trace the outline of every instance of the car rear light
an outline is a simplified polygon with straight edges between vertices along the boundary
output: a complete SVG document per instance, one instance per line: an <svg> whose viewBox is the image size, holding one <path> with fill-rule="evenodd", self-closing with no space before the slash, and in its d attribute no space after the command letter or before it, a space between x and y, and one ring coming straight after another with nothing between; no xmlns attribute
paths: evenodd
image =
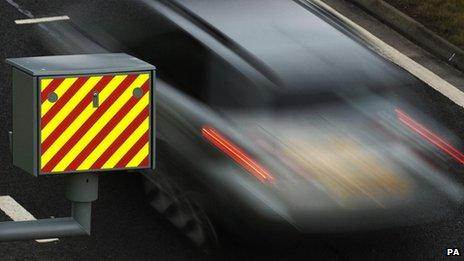
<svg viewBox="0 0 464 261"><path fill-rule="evenodd" d="M404 112L399 109L395 109L397 116L398 120L425 139L444 152L453 158L459 163L464 164L464 154L451 145L445 140L429 130L419 123L413 119L408 115Z"/></svg>
<svg viewBox="0 0 464 261"><path fill-rule="evenodd" d="M272 182L274 178L270 173L255 160L249 155L236 145L230 140L225 137L219 132L215 129L207 126L204 126L201 131L204 138L205 138L212 144L232 159L260 181L263 182Z"/></svg>

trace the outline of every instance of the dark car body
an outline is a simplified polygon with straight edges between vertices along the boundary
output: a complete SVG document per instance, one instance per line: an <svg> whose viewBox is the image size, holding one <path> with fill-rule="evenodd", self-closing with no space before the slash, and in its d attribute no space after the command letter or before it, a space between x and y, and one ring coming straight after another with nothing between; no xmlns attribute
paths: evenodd
<svg viewBox="0 0 464 261"><path fill-rule="evenodd" d="M416 78L372 51L368 43L363 42L345 25L324 11L306 1L255 0L225 1L188 0L146 1L137 4L146 10L144 16L132 17L130 9L110 19L81 15L75 10L71 13L75 23L71 27L101 48L114 52L127 52L157 66L160 79L157 86L157 153L180 173L182 178L194 190L206 195L208 213L231 228L246 228L267 233L284 231L315 232L336 231L410 224L444 215L449 210L462 200L461 190L442 174L443 169L429 167L427 161L439 154L446 166L452 160L428 143L408 146L426 155L427 160L411 152L399 152L385 145L391 141L382 134L369 132L353 135L352 140L367 147L383 148L378 160L387 160L391 166L401 166L400 175L394 176L390 187L374 182L380 190L391 189L391 195L380 204L376 195L372 201L362 199L347 207L319 188L325 177L313 180L292 170L288 165L298 165L294 158L282 152L293 138L302 135L295 143L308 144L303 150L311 147L315 140L331 139L326 137L329 125L347 127L345 131L370 129L359 126L384 123L383 129L395 133L401 124L395 121L395 109L400 108L421 121L433 123L434 129L453 140L447 129L423 113L420 100L404 98L414 94L414 90L429 87ZM272 173L276 181L271 184L260 181L207 140L203 132L205 127L216 130ZM305 111L304 123L301 117L293 122L285 122L291 115ZM324 128L313 131L311 122L321 123ZM398 192L406 182L411 190L404 194ZM410 133L402 135L408 140L418 138ZM256 125L269 131L265 134L257 130ZM318 135L309 137L302 137L310 132ZM380 120L378 115L391 113ZM311 151L324 151L317 146ZM336 149L328 154L337 154ZM272 148L265 150L270 143ZM286 140L279 143L276 139Z"/></svg>

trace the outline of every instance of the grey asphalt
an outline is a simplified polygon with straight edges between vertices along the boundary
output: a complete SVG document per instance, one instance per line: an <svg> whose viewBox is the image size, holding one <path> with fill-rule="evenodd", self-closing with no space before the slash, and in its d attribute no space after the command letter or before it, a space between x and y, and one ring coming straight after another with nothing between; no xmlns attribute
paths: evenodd
<svg viewBox="0 0 464 261"><path fill-rule="evenodd" d="M354 235L329 235L309 241L303 241L297 245L287 245L281 248L275 246L258 248L232 243L221 253L208 256L198 251L188 242L168 223L148 207L144 200L140 176L124 175L103 175L100 180L100 198L94 205L92 236L86 237L62 239L51 243L38 243L34 241L6 243L0 243L0 260L24 260L28 259L50 260L94 260L101 259L134 260L251 259L297 259L354 260L446 260L445 249L456 246L464 253L464 212L461 208L460 215L438 223L408 228ZM6 57L20 57L52 54L37 40L40 36L36 25L16 25L13 20L26 18L10 1L0 0L0 152L0 195L10 195L38 218L58 217L69 215L69 207L63 196L63 181L62 177L35 178L11 166L9 153L7 132L10 128L11 89L10 68L3 62ZM462 139L463 137L464 122L456 120L464 117L464 111L433 90L420 90L424 92L431 92L436 96L435 103L454 113L441 115ZM24 1L16 1L23 9L31 11L36 17L59 15L65 15L58 11L60 6L70 4L74 1L48 1L46 5L40 1ZM351 6L342 6L347 3L342 0L329 1L348 10L356 10L354 20L367 20L373 27L375 20ZM375 28L391 42L406 41L385 29ZM450 70L442 69L441 76L451 75L450 82L455 81L458 85L461 79L458 73L451 73ZM130 8L130 3L124 2L109 1L104 4L110 9L117 5L126 5ZM93 5L93 1L80 1L80 6L90 9ZM432 63L433 59L427 56L417 58ZM9 220L6 216L0 213L0 220ZM408 44L409 48L418 52L416 47ZM462 182L462 177L456 176L457 182Z"/></svg>

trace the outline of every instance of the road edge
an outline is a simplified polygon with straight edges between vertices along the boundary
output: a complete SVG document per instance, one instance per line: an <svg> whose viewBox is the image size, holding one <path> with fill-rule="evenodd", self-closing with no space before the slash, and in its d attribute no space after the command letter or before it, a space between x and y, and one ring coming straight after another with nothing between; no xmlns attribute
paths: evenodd
<svg viewBox="0 0 464 261"><path fill-rule="evenodd" d="M301 1L311 5L311 3L332 15L351 28L354 33L363 40L370 45L373 50L383 57L407 71L431 87L436 90L461 107L464 107L464 92L457 88L433 72L404 54L397 50L380 39L359 25L349 19L321 0L301 0Z"/></svg>
<svg viewBox="0 0 464 261"><path fill-rule="evenodd" d="M449 42L442 37L428 29L423 25L386 2L382 0L348 0L370 13L377 18L405 36L405 37L414 42L446 62L454 66L464 72L464 51L455 45Z"/></svg>

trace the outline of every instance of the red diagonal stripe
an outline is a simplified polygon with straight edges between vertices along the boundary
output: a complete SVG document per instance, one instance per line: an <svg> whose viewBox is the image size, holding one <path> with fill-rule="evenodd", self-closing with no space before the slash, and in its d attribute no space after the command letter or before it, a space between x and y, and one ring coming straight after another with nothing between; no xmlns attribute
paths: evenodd
<svg viewBox="0 0 464 261"><path fill-rule="evenodd" d="M94 169L98 169L102 167L106 162L123 143L135 130L146 118L149 114L149 108L145 108L134 120L113 142L102 154L94 163L91 168ZM143 90L145 93L148 89L148 82L143 86Z"/></svg>
<svg viewBox="0 0 464 261"><path fill-rule="evenodd" d="M149 133L147 130L137 141L129 150L120 160L116 165L115 167L118 168L124 168L143 147L149 140Z"/></svg>
<svg viewBox="0 0 464 261"><path fill-rule="evenodd" d="M48 98L48 94L51 92L55 91L58 86L63 82L65 78L54 78L49 84L41 93L41 103L44 103Z"/></svg>
<svg viewBox="0 0 464 261"><path fill-rule="evenodd" d="M43 129L63 107L78 91L82 86L89 78L90 77L79 77L69 88L62 96L58 98L58 99L41 119L41 128Z"/></svg>
<svg viewBox="0 0 464 261"><path fill-rule="evenodd" d="M42 154L50 147L69 126L92 101L92 94L94 90L101 92L108 84L114 77L113 75L107 75L102 78L95 86L92 90L87 93L87 94L79 103L66 117L52 132L46 139L42 142L41 147Z"/></svg>
<svg viewBox="0 0 464 261"><path fill-rule="evenodd" d="M134 81L138 75L133 74L127 76L123 81L110 95L95 111L85 122L74 134L63 146L42 169L45 172L51 172L56 165L82 137L108 109L122 94Z"/></svg>
<svg viewBox="0 0 464 261"><path fill-rule="evenodd" d="M115 115L89 143L67 167L66 170L73 170L77 169L80 165L90 154L103 140L113 129L124 117L137 102L137 99L131 97L130 101L125 104ZM118 137L115 141L120 138L125 140L126 138L121 138L121 137L129 137L135 130L149 115L149 111L147 107L121 132ZM105 151L102 155L107 151Z"/></svg>
<svg viewBox="0 0 464 261"><path fill-rule="evenodd" d="M149 157L148 155L142 160L143 161L139 163L139 167L142 166L148 166L149 162Z"/></svg>
<svg viewBox="0 0 464 261"><path fill-rule="evenodd" d="M140 116L140 118L138 117L137 121L134 120L131 124L131 125L127 127L125 131L119 136L117 138L102 154L95 162L92 166L91 168L94 169L98 169L102 167L106 162L116 151L130 136L134 131L148 116L148 109L142 112L139 116Z"/></svg>

